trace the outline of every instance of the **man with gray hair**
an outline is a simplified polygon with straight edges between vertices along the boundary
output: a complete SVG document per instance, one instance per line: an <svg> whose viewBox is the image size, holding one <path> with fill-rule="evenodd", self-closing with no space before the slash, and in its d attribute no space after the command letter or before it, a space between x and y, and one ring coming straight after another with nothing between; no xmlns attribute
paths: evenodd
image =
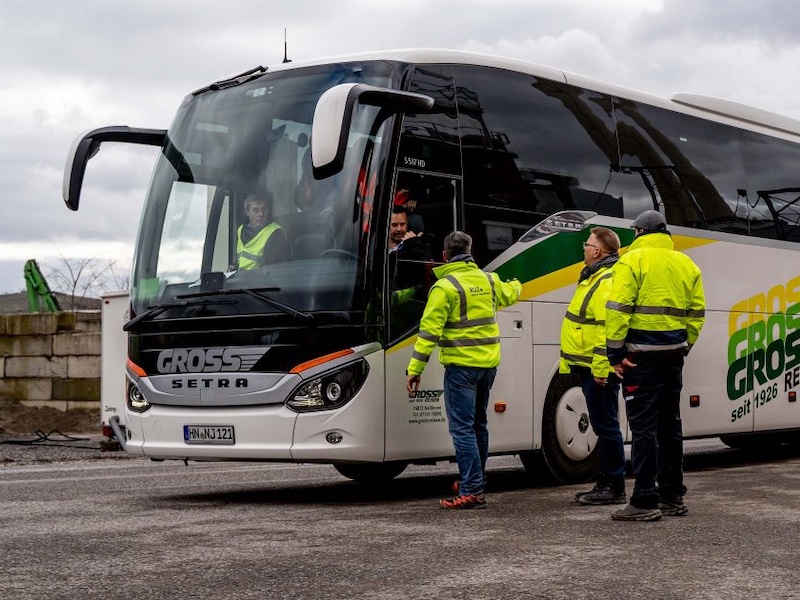
<svg viewBox="0 0 800 600"><path fill-rule="evenodd" d="M459 471L460 479L454 486L456 497L439 501L442 509L481 509L487 506L485 495L485 471L489 442L487 415L489 395L500 360L500 334L496 319L496 311L517 301L521 293L521 284L515 279L505 283L494 273L481 271L471 256L472 238L464 232L454 231L445 238L442 256L446 264L433 268L437 280L431 288L421 320L419 333L407 370L407 389L410 395L418 391L421 375L435 348L439 346L439 360L445 366L444 387L445 407Z"/></svg>

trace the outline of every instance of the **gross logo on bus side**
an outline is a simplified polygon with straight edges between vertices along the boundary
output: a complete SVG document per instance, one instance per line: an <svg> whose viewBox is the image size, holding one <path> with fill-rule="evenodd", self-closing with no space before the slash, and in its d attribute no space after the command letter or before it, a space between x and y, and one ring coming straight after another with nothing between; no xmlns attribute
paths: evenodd
<svg viewBox="0 0 800 600"><path fill-rule="evenodd" d="M729 324L727 394L730 401L739 401L740 405L731 411L732 423L776 398L781 390L785 392L800 386L800 276L734 304L731 308Z"/></svg>
<svg viewBox="0 0 800 600"><path fill-rule="evenodd" d="M445 419L444 409L442 400L443 390L419 390L409 394L409 405L410 409L409 424L444 423Z"/></svg>

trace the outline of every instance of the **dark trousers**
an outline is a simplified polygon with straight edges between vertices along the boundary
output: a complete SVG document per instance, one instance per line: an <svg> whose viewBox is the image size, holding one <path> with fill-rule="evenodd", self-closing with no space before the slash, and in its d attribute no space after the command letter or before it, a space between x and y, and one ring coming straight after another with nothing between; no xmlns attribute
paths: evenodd
<svg viewBox="0 0 800 600"><path fill-rule="evenodd" d="M608 378L606 385L598 385L589 370L580 369L579 373L583 390L586 400L591 425L598 438L597 446L600 456L600 475L597 483L608 486L616 493L624 493L625 485L625 463L624 444L618 417L618 401L620 385L619 379L612 374Z"/></svg>
<svg viewBox="0 0 800 600"><path fill-rule="evenodd" d="M683 481L683 442L680 412L680 393L682 386L683 351L668 351L634 353L627 358L637 366L625 371L622 383L623 396L632 436L631 458L635 479L635 487L630 501L631 505L642 508L656 508L660 499L669 500L676 496L683 496L686 491Z"/></svg>

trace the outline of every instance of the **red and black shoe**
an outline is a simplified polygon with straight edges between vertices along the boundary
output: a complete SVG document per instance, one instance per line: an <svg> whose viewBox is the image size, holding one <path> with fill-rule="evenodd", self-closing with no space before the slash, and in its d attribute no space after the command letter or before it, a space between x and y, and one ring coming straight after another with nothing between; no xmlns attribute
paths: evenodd
<svg viewBox="0 0 800 600"><path fill-rule="evenodd" d="M475 509L485 509L487 506L487 502L484 494L476 494L460 495L453 498L440 500L440 507L443 509L458 509L462 510Z"/></svg>

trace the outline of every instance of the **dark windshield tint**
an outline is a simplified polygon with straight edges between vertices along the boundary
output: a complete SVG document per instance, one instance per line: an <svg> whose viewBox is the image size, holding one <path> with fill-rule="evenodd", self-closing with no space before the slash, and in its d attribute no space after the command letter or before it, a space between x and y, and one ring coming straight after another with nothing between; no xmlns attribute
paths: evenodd
<svg viewBox="0 0 800 600"><path fill-rule="evenodd" d="M476 67L456 67L455 76L464 169L465 228L474 238L473 252L479 261L489 262L514 242L532 226L553 213L570 208L586 209L617 216L622 214L620 190L612 184L612 170L618 159L610 98L598 93L526 74Z"/></svg>

